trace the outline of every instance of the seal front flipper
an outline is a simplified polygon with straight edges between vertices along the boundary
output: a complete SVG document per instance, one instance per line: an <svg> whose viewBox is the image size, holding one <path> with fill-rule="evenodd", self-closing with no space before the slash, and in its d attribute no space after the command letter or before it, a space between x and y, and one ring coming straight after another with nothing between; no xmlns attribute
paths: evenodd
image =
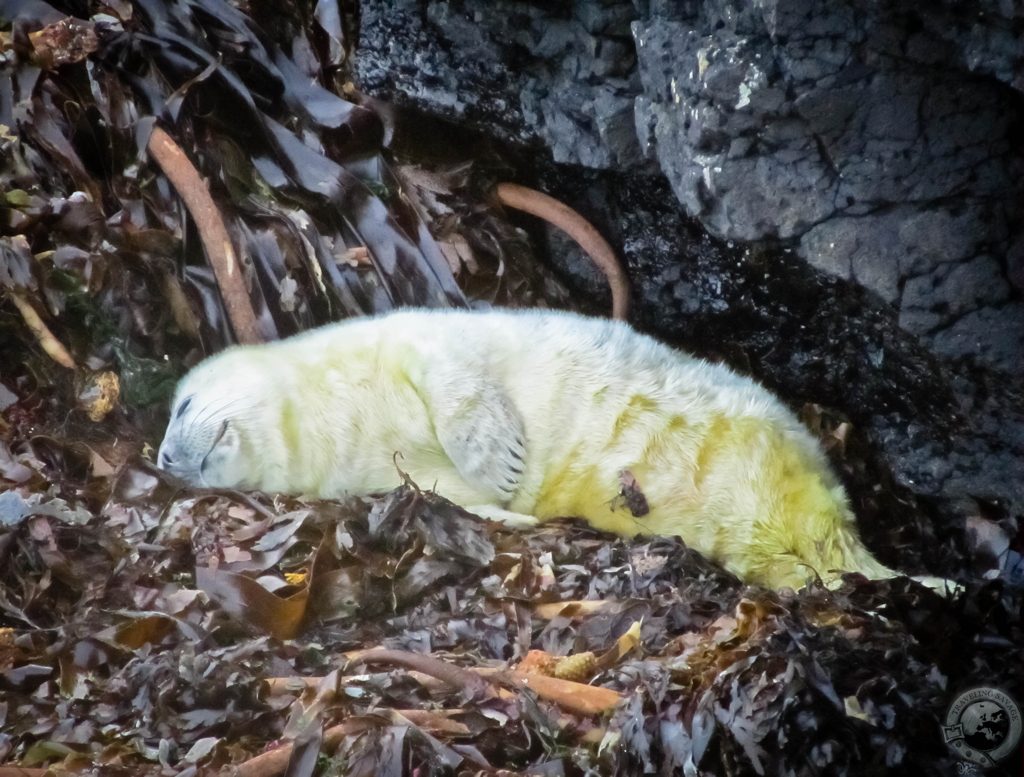
<svg viewBox="0 0 1024 777"><path fill-rule="evenodd" d="M435 430L440 444L460 475L468 484L480 488L493 495L495 504L507 505L517 492L525 467L525 430L523 420L508 396L495 382L463 376L445 382L433 392Z"/></svg>
<svg viewBox="0 0 1024 777"><path fill-rule="evenodd" d="M470 512L482 518L504 524L507 528L519 530L533 528L540 523L539 519L533 516L514 512L491 505L473 505L465 508Z"/></svg>

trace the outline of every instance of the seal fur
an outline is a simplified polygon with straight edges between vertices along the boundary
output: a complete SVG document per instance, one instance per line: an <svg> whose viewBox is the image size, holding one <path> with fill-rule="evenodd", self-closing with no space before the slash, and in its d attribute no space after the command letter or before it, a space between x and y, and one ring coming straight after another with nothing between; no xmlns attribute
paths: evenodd
<svg viewBox="0 0 1024 777"><path fill-rule="evenodd" d="M815 572L828 581L847 570L880 579L898 574L875 560L859 539L847 496L816 441L788 408L755 381L668 347L617 322L551 311L407 311L341 322L271 344L233 347L200 363L179 382L157 464L193 484L306 494L326 498L384 492L401 483L394 457L414 480L482 515L521 525L560 516L581 516L596 528L624 535L676 535L747 582L799 588ZM942 579L920 578L941 589Z"/></svg>

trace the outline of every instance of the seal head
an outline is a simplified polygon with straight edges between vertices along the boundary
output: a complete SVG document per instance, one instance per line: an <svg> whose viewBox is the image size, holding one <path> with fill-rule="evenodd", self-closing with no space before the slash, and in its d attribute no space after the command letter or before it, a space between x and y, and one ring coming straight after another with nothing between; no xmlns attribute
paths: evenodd
<svg viewBox="0 0 1024 777"><path fill-rule="evenodd" d="M173 402L170 420L157 457L157 466L194 486L233 488L249 488L257 486L252 480L253 470L245 443L246 419L252 416L255 402L254 393L239 385L237 374L228 369L210 370L211 360L192 372L180 383Z"/></svg>

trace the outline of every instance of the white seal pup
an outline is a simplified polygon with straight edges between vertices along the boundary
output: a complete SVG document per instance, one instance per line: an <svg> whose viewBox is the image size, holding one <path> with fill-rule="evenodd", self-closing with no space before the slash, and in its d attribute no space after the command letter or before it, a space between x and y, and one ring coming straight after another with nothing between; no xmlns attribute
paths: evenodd
<svg viewBox="0 0 1024 777"><path fill-rule="evenodd" d="M394 459L417 482L483 516L520 524L562 516L580 516L597 528L625 535L675 535L748 582L797 588L816 572L829 582L844 570L879 578L898 574L876 561L859 540L847 497L817 442L788 408L755 381L665 346L619 322L555 312L407 310L377 317L345 321L266 345L233 347L198 364L178 385L157 465L193 484L304 494L325 498L385 492L401 483ZM922 579L941 589L943 580Z"/></svg>

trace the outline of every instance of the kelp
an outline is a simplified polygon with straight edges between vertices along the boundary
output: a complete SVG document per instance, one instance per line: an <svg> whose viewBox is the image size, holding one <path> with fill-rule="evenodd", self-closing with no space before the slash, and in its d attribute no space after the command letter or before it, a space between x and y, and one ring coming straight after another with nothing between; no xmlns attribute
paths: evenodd
<svg viewBox="0 0 1024 777"><path fill-rule="evenodd" d="M148 314L152 321L117 322L116 330L156 340L168 329L195 336L195 327L173 325L194 316L207 351L221 347L232 339L192 226L175 195L146 153L146 141L157 122L194 155L193 163L207 179L245 264L263 332L273 338L344 316L379 312L397 305L465 305L465 300L440 249L397 187L380 155L383 127L376 115L335 95L317 82L323 74L306 70L314 59L292 60L236 8L221 2L145 2L96 8L93 17L67 21L63 15L88 10L78 6L61 9L33 1L15 6L0 94L0 122L7 128L4 143L4 287L14 291L43 283L51 267L69 273L80 288L120 297L128 290L103 287L130 274L153 286L148 297L177 297L172 324L165 304ZM369 261L356 267L343 260L348 250L363 248ZM109 298L105 308L123 309L122 299ZM59 300L47 299L47 307L59 313Z"/></svg>
<svg viewBox="0 0 1024 777"><path fill-rule="evenodd" d="M907 580L873 582L851 575L836 592L812 585L799 593L748 588L672 538L615 540L576 522L558 522L524 532L486 523L410 482L383 498L334 502L188 489L142 460L131 460L116 477L88 473L53 482L52 493L34 491L54 454L8 453L2 477L12 486L1 502L0 686L5 694L0 751L9 762L100 766L135 774L241 765L242 774L291 773L344 773L445 774L495 768L523 774L672 773L860 772L910 768L937 774L956 767L937 722L957 689L986 682L1020 694L1021 598L995 582L972 587L953 603ZM306 754L322 746L334 755L318 763ZM86 493L108 493L100 505L75 497Z"/></svg>

